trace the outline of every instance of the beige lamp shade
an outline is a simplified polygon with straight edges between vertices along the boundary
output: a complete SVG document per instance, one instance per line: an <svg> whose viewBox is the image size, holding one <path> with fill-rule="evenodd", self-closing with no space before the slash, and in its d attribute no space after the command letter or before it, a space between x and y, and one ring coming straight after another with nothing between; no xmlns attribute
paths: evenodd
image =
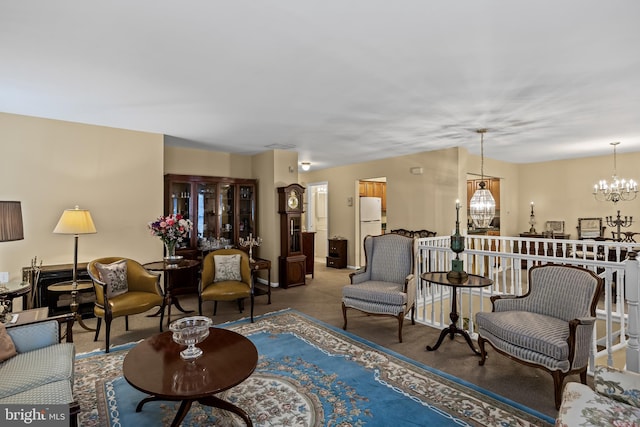
<svg viewBox="0 0 640 427"><path fill-rule="evenodd" d="M21 203L18 201L0 201L0 242L20 240L24 239L23 229L23 225L21 209Z"/></svg>
<svg viewBox="0 0 640 427"><path fill-rule="evenodd" d="M92 234L97 232L89 210L81 209L77 206L73 209L68 209L64 211L52 233L61 234Z"/></svg>

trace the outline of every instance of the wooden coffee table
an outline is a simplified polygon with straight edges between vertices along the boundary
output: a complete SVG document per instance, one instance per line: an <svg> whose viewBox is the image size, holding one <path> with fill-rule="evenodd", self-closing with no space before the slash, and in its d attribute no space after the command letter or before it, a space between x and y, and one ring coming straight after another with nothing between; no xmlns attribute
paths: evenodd
<svg viewBox="0 0 640 427"><path fill-rule="evenodd" d="M139 413L146 402L158 400L181 401L179 409L171 425L178 426L183 420L195 400L204 405L215 407L232 412L242 417L248 426L252 426L252 422L244 410L213 395L241 383L252 374L257 364L258 356L257 349L250 340L235 332L217 328L210 328L210 335L197 346L203 350L203 355L192 361L184 361L178 353L186 347L176 344L172 339L172 332L168 331L153 336L143 341L130 350L123 361L123 371L125 379L135 388L150 395L139 402L135 411Z"/></svg>

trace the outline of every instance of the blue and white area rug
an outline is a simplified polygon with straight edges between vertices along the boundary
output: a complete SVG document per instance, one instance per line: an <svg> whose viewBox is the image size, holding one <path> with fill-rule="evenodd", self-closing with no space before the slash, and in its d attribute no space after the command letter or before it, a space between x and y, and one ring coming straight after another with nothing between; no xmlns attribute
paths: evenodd
<svg viewBox="0 0 640 427"><path fill-rule="evenodd" d="M449 375L414 361L293 310L286 310L261 316L253 324L245 320L219 325L247 336L258 347L259 359L255 373L241 384L217 396L245 409L256 426L403 426L407 425L426 426L547 426L553 424L553 419ZM81 404L80 423L85 427L101 425L108 426L138 427L170 425L180 402L148 402L138 414L134 408L146 395L132 388L122 376L122 361L132 344L113 349L109 354L97 352L79 356L76 365L76 395ZM241 426L245 423L234 414L194 403L182 426Z"/></svg>

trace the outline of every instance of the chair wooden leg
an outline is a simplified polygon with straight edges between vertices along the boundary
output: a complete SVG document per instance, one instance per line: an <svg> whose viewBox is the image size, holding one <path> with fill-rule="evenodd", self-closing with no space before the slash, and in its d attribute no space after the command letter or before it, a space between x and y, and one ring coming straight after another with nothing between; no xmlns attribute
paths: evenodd
<svg viewBox="0 0 640 427"><path fill-rule="evenodd" d="M254 296L255 295L251 294L250 299L250 313L251 323L255 322L254 321Z"/></svg>
<svg viewBox="0 0 640 427"><path fill-rule="evenodd" d="M110 333L111 319L105 319L105 353L109 353L110 349Z"/></svg>
<svg viewBox="0 0 640 427"><path fill-rule="evenodd" d="M239 312L242 313L243 313L244 307L244 300L243 298L239 298L238 300L238 304Z"/></svg>
<svg viewBox="0 0 640 427"><path fill-rule="evenodd" d="M587 371L586 366L580 373L580 377L581 383L586 385L587 383Z"/></svg>
<svg viewBox="0 0 640 427"><path fill-rule="evenodd" d="M480 357L479 366L483 366L486 360L486 356L487 356L485 348L485 341L486 341L482 336L478 336L478 340L477 340L479 348L480 348Z"/></svg>
<svg viewBox="0 0 640 427"><path fill-rule="evenodd" d="M161 306L160 317L160 323L159 328L161 333L163 330L163 326L164 312L164 308L165 307Z"/></svg>
<svg viewBox="0 0 640 427"><path fill-rule="evenodd" d="M553 371L552 374L554 382L554 396L556 409L560 409L562 397L562 388L565 376L565 374L558 370L559 371Z"/></svg>
<svg viewBox="0 0 640 427"><path fill-rule="evenodd" d="M404 312L400 312L397 317L399 326L398 333L399 342L402 343L402 332L404 317Z"/></svg>
<svg viewBox="0 0 640 427"><path fill-rule="evenodd" d="M342 309L344 321L343 328L343 330L346 330L347 328L347 308L345 304L343 302L342 304Z"/></svg>
<svg viewBox="0 0 640 427"><path fill-rule="evenodd" d="M415 325L415 305L414 305L411 310L411 317L412 325Z"/></svg>
<svg viewBox="0 0 640 427"><path fill-rule="evenodd" d="M213 314L215 317L217 310L217 301L214 301L214 307Z"/></svg>
<svg viewBox="0 0 640 427"><path fill-rule="evenodd" d="M97 320L96 330L94 338L94 341L97 341L99 334L101 326L102 320L102 318L100 317L98 317Z"/></svg>
<svg viewBox="0 0 640 427"><path fill-rule="evenodd" d="M129 331L129 327L128 316L125 316L125 330L128 331Z"/></svg>

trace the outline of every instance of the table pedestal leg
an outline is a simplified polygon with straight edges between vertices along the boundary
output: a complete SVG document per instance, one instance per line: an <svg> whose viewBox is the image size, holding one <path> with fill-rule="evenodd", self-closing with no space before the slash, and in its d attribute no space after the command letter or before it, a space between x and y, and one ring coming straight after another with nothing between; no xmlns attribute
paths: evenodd
<svg viewBox="0 0 640 427"><path fill-rule="evenodd" d="M228 402L218 398L214 396L209 396L198 400L199 403L205 405L222 409L236 414L242 418L245 422L248 427L252 427L253 425L251 420L245 411L238 407Z"/></svg>
<svg viewBox="0 0 640 427"><path fill-rule="evenodd" d="M246 412L240 408L228 402L214 396L209 396L197 400L200 404L208 406L214 407L234 413L241 417L245 422L247 426L252 427L253 425L251 420ZM177 427L184 419L191 407L193 402L192 400L183 400L171 424L172 427ZM165 400L156 396L150 396L140 401L136 408L136 412L141 412L143 405L148 402L159 400Z"/></svg>
<svg viewBox="0 0 640 427"><path fill-rule="evenodd" d="M452 299L452 308L450 314L450 318L451 322L450 326L442 330L438 340L433 347L428 345L426 348L427 351L433 351L437 350L443 341L446 335L449 335L450 339L453 340L456 333L464 337L471 350L477 355L481 355L481 353L475 348L469 335L465 330L457 327L459 316L457 312L457 291L455 288L451 290L453 294Z"/></svg>
<svg viewBox="0 0 640 427"><path fill-rule="evenodd" d="M72 301L70 307L72 313L73 313L75 320L80 326L86 330L91 331L97 330L88 326L84 323L82 316L79 312L79 304L77 301L77 295L78 291L73 289L71 293Z"/></svg>

